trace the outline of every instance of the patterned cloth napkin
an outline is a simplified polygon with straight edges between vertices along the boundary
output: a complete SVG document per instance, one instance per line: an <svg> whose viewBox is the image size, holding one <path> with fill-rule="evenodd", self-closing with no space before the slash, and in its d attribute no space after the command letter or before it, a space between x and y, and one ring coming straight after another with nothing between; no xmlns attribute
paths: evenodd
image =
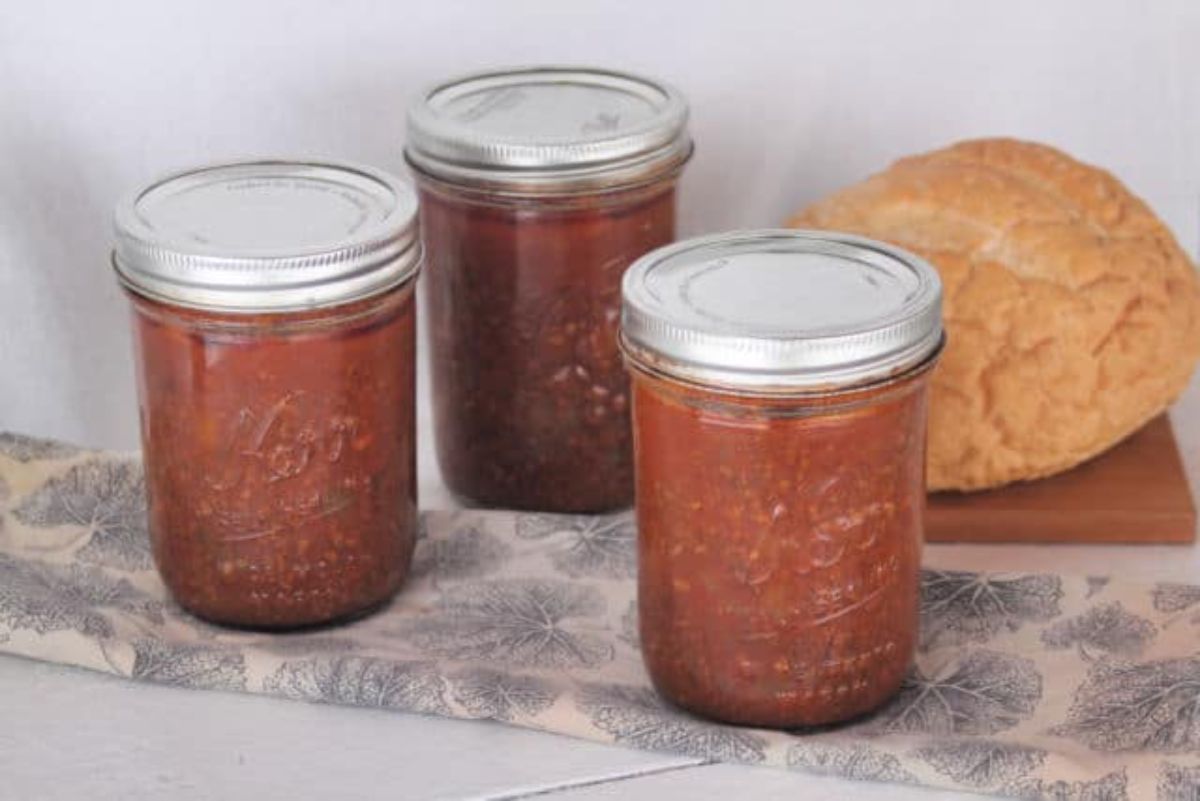
<svg viewBox="0 0 1200 801"><path fill-rule="evenodd" d="M137 459L0 433L0 650L154 682L465 718L479 718L637 748L872 780L961 789L1031 799L1199 799L1200 795L1200 586L1173 584L1145 586L1096 577L927 571L923 578L922 643L917 663L897 698L868 719L818 731L779 732L712 725L670 708L653 693L641 664L636 629L634 527L629 515L597 517L466 511L426 513L410 580L389 608L350 625L287 635L222 630L193 619L170 602L153 568L145 530L142 474Z"/></svg>

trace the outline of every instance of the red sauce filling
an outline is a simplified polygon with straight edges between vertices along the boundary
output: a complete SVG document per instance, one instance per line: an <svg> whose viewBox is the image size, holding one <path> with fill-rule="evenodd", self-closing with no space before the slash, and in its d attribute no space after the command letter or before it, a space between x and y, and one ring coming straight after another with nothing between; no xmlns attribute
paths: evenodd
<svg viewBox="0 0 1200 801"><path fill-rule="evenodd" d="M446 484L459 497L485 506L589 513L630 506L633 489L628 382L617 347L621 276L634 259L675 239L675 192L673 179L642 189L576 199L502 200L472 197L426 178L421 188L421 221L426 252L426 287L432 346L434 407L439 461Z"/></svg>
<svg viewBox="0 0 1200 801"><path fill-rule="evenodd" d="M638 485L640 635L645 663L658 690L677 705L708 717L736 723L780 727L821 724L847 719L878 706L898 689L914 652L918 611L919 561L924 509L924 454L927 369L879 386L817 398L780 400L718 394L634 369L634 416Z"/></svg>
<svg viewBox="0 0 1200 801"><path fill-rule="evenodd" d="M142 431L153 552L162 578L179 603L201 617L227 624L260 627L288 627L320 623L360 613L386 600L398 589L409 568L416 527L414 304L412 282L377 298L317 312L257 315L221 314L170 307L133 295Z"/></svg>

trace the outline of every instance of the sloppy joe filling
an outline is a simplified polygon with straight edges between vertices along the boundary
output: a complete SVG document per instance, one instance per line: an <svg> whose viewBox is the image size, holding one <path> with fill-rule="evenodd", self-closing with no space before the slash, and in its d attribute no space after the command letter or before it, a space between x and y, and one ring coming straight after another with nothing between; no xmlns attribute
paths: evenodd
<svg viewBox="0 0 1200 801"><path fill-rule="evenodd" d="M668 699L701 715L737 723L785 727L840 721L876 707L899 687L913 653L917 625L919 552L922 539L925 390L924 367L912 375L871 388L812 398L771 399L729 395L634 369L635 428L638 478L640 636L645 660L654 683Z"/></svg>
<svg viewBox="0 0 1200 801"><path fill-rule="evenodd" d="M620 282L625 269L637 257L675 238L675 192L672 182L660 182L653 187L571 199L483 201L429 180L423 182L421 216L426 252L426 286L432 345L432 373L438 456L444 480L452 491L469 502L487 506L567 512L597 512L631 505L633 482L629 410L629 384L616 343L620 319Z"/></svg>
<svg viewBox="0 0 1200 801"><path fill-rule="evenodd" d="M414 293L411 282L385 295L346 306L305 313L225 314L168 307L134 294L134 338L138 353L142 431L153 551L159 570L176 599L195 614L218 622L257 627L289 627L327 621L359 613L387 599L402 583L410 560L416 527Z"/></svg>

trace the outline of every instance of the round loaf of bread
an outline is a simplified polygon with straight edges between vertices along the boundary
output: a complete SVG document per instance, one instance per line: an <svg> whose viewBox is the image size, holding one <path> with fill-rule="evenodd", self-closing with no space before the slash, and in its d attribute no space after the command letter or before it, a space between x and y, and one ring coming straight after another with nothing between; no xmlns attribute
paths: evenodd
<svg viewBox="0 0 1200 801"><path fill-rule="evenodd" d="M795 227L839 230L890 242L923 256L937 268L944 282L947 348L932 378L928 464L929 489L972 490L1047 476L1070 468L1116 444L1166 408L1185 387L1200 352L1200 290L1193 265L1163 223L1113 176L1044 145L1005 139L963 142L938 151L903 159L884 172L816 203L789 221Z"/></svg>

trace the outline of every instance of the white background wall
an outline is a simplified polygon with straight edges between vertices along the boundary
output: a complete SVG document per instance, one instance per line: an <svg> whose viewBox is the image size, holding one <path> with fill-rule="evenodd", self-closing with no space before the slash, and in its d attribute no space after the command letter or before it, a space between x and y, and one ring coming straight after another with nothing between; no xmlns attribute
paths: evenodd
<svg viewBox="0 0 1200 801"><path fill-rule="evenodd" d="M977 135L1008 134L1044 140L1113 170L1154 206L1195 254L1200 197L1200 2L881 0L873 2L538 1L301 2L234 0L74 2L0 0L0 427L104 446L134 447L136 418L125 304L107 266L110 209L117 195L167 169L229 157L283 153L345 157L399 170L404 106L421 85L450 73L505 63L588 62L644 71L676 82L692 100L698 153L684 181L683 233L774 224L806 201L885 166L897 156Z"/></svg>

